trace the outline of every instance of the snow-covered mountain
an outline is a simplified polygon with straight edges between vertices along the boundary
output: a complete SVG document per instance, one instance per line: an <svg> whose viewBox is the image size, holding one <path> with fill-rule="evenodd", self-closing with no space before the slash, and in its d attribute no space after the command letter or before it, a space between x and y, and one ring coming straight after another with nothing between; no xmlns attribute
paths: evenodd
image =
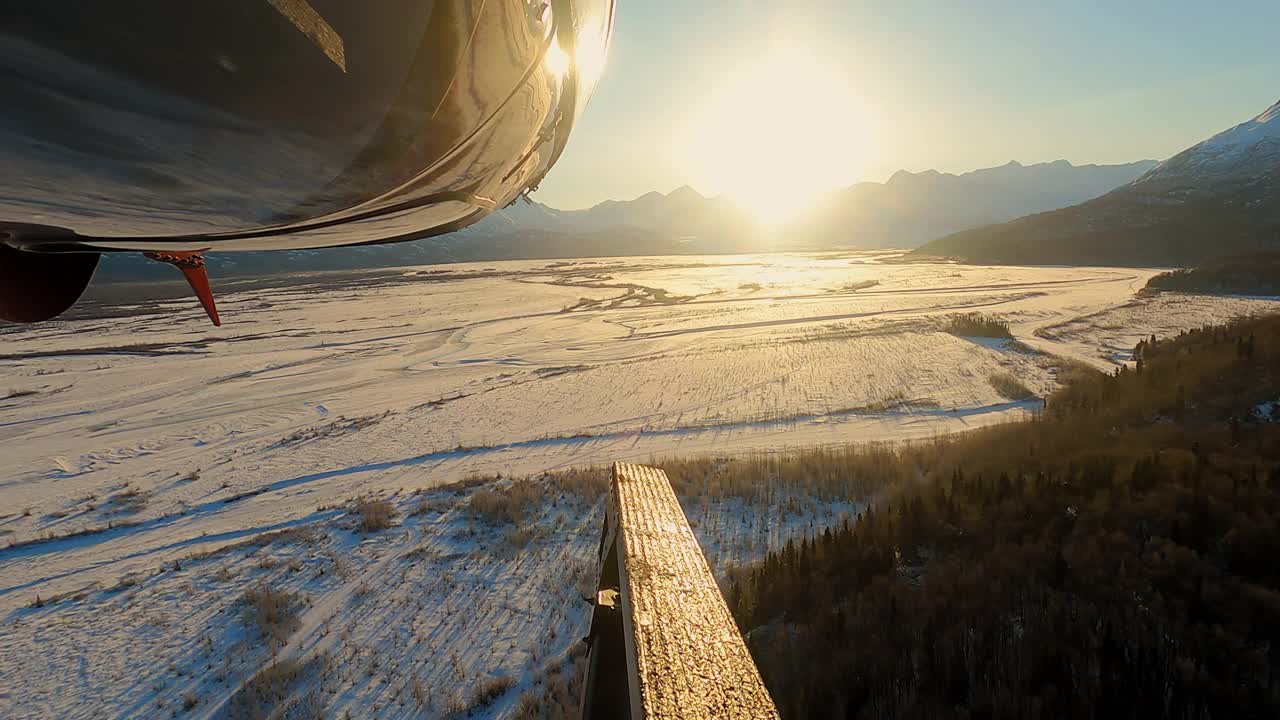
<svg viewBox="0 0 1280 720"><path fill-rule="evenodd" d="M1272 172L1280 163L1280 101L1254 118L1221 133L1183 151L1161 163L1140 179L1144 182L1198 180L1209 181L1230 177L1241 178L1260 177Z"/></svg>
<svg viewBox="0 0 1280 720"><path fill-rule="evenodd" d="M1138 179L1096 199L1075 206L955 233L920 248L920 254L948 255L979 263L1014 263L1172 265L1194 264L1210 258L1280 248L1280 101L1252 119L1197 144L1160 163Z"/></svg>
<svg viewBox="0 0 1280 720"><path fill-rule="evenodd" d="M898 171L885 183L864 182L827 195L816 207L791 222L780 234L799 244L812 247L883 246L913 246L957 230L1012 219L1022 215L1071 205L1097 196L1133 180L1157 165L1151 160L1119 165L1073 165L1065 160L1026 166L1014 161L1004 165L960 174ZM655 232L665 237L706 242L732 238L744 243L757 236L748 214L723 197L707 198L686 185L666 195L652 191L630 201L609 200L585 210L560 211L538 203L518 203L476 226L476 235L500 230L529 229L569 232L598 232L622 226Z"/></svg>
<svg viewBox="0 0 1280 720"><path fill-rule="evenodd" d="M885 183L860 183L827 198L821 206L797 223L800 232L830 244L848 244L866 247L912 247L959 230L1009 220L1024 215L1072 205L1099 196L1140 176L1158 164L1153 160L1117 165L1073 165L1065 159L1026 166L1014 161L1001 166L956 175L929 170L921 173L897 172Z"/></svg>

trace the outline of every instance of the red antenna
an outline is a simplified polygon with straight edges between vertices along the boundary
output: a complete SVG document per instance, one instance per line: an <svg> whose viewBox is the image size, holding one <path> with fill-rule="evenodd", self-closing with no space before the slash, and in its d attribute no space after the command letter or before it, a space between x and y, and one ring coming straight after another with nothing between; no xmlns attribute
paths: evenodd
<svg viewBox="0 0 1280 720"><path fill-rule="evenodd" d="M203 250L197 251L179 251L145 252L144 256L152 260L171 264L181 271L214 325L221 325L205 267Z"/></svg>

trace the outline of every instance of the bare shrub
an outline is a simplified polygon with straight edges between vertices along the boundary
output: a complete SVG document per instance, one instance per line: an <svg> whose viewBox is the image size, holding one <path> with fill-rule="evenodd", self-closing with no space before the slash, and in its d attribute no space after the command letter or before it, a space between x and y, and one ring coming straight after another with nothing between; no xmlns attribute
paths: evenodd
<svg viewBox="0 0 1280 720"><path fill-rule="evenodd" d="M509 498L503 493L490 489L482 489L477 491L472 495L467 504L467 509L470 514L487 520L496 521L500 519L509 521L512 513Z"/></svg>
<svg viewBox="0 0 1280 720"><path fill-rule="evenodd" d="M393 526L393 521L396 515L396 508L387 500L362 499L356 501L353 507L353 511L359 518L359 527L361 531L366 533L384 530Z"/></svg>
<svg viewBox="0 0 1280 720"><path fill-rule="evenodd" d="M996 372L989 377L989 382L999 395L1010 400L1020 401L1032 398L1036 395L1009 372Z"/></svg>
<svg viewBox="0 0 1280 720"><path fill-rule="evenodd" d="M773 504L790 495L799 494L819 500L843 500L866 497L892 481L915 476L917 472L900 453L901 446L879 443L806 449L802 451L747 453L732 458L702 457L662 459L657 463L668 475L677 494L685 501L702 498L739 498L754 504Z"/></svg>
<svg viewBox="0 0 1280 720"><path fill-rule="evenodd" d="M244 597L250 620L258 629L262 637L276 645L284 644L288 638L300 625L297 597L293 594L277 590L265 585L245 590Z"/></svg>
<svg viewBox="0 0 1280 720"><path fill-rule="evenodd" d="M541 718L542 702L540 696L532 690L525 690L519 697L516 710L515 717L520 720Z"/></svg>
<svg viewBox="0 0 1280 720"><path fill-rule="evenodd" d="M568 720L579 718L579 705L585 673L585 653L578 644L563 660L550 663L541 672L541 676L532 688L521 694L513 716L514 720Z"/></svg>
<svg viewBox="0 0 1280 720"><path fill-rule="evenodd" d="M427 687L419 676L415 675L411 681L411 695L418 707L424 707L428 705L430 700L430 694Z"/></svg>
<svg viewBox="0 0 1280 720"><path fill-rule="evenodd" d="M487 485L500 479L500 475L488 476L477 473L469 473L460 480L445 486L442 489L455 492L462 492Z"/></svg>
<svg viewBox="0 0 1280 720"><path fill-rule="evenodd" d="M107 503L111 508L111 512L125 514L134 514L146 508L149 500L148 494L138 488L127 484L122 491L107 498Z"/></svg>
<svg viewBox="0 0 1280 720"><path fill-rule="evenodd" d="M243 684L229 704L226 716L235 720L265 718L273 716L273 710L287 699L293 685L303 673L304 668L297 660L287 659L272 663L261 670Z"/></svg>
<svg viewBox="0 0 1280 720"><path fill-rule="evenodd" d="M1072 358L1057 358L1054 365L1058 382L1063 385L1068 385L1093 378L1101 374L1099 370L1088 364Z"/></svg>
<svg viewBox="0 0 1280 720"><path fill-rule="evenodd" d="M973 337L1012 338L1008 323L977 313L969 313L952 316L942 330L948 333L958 336Z"/></svg>
<svg viewBox="0 0 1280 720"><path fill-rule="evenodd" d="M504 535L504 542L512 549L520 549L526 546L535 534L532 528L528 526L520 526L512 525L505 530Z"/></svg>
<svg viewBox="0 0 1280 720"><path fill-rule="evenodd" d="M409 513L410 517L418 517L430 513L443 512L449 508L448 502L443 502L438 498L429 496L423 497L417 501L413 508Z"/></svg>
<svg viewBox="0 0 1280 720"><path fill-rule="evenodd" d="M486 678L475 686L468 701L469 710L475 710L489 706L502 695L515 686L516 681L513 677L504 675Z"/></svg>
<svg viewBox="0 0 1280 720"><path fill-rule="evenodd" d="M525 520L529 509L540 505L544 492L543 486L538 482L528 479L515 481L504 487L492 488L483 488L472 494L467 504L467 511L475 517L489 523L496 524L506 523L519 524Z"/></svg>
<svg viewBox="0 0 1280 720"><path fill-rule="evenodd" d="M461 716L464 714L470 714L471 707L466 699L456 688L444 704L444 716L449 717Z"/></svg>
<svg viewBox="0 0 1280 720"><path fill-rule="evenodd" d="M305 427L281 439L278 443L282 448L328 437L336 437L361 430L376 424L390 415L390 410L380 415L373 415L350 418L339 416L328 423L323 425Z"/></svg>
<svg viewBox="0 0 1280 720"><path fill-rule="evenodd" d="M575 468L553 473L545 477L551 486L566 494L574 496L592 505L609 491L610 475L609 467L598 467Z"/></svg>

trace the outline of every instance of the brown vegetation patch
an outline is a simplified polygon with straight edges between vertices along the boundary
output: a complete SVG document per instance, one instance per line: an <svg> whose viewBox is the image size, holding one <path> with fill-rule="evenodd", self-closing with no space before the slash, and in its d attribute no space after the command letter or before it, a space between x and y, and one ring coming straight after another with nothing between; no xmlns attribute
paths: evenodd
<svg viewBox="0 0 1280 720"><path fill-rule="evenodd" d="M950 317L944 326L943 331L956 336L970 337L1011 338L1011 334L1007 323L978 313L968 313Z"/></svg>
<svg viewBox="0 0 1280 720"><path fill-rule="evenodd" d="M306 676L310 668L310 664L304 665L293 659L285 659L270 664L262 669L242 684L227 706L226 716L232 720L262 720L268 718L285 716L280 709L289 699L295 685Z"/></svg>
<svg viewBox="0 0 1280 720"><path fill-rule="evenodd" d="M325 424L305 427L286 436L276 444L280 447L287 447L299 445L313 440L330 437L337 437L361 430L374 425L388 417L391 413L387 411L379 415L373 415L350 418L340 416Z"/></svg>
<svg viewBox="0 0 1280 720"><path fill-rule="evenodd" d="M585 647L578 643L564 659L551 662L535 677L533 686L521 694L513 716L515 720L576 720L580 715L580 705L585 672Z"/></svg>
<svg viewBox="0 0 1280 720"><path fill-rule="evenodd" d="M257 629L262 637L274 645L283 645L289 637L300 625L298 614L298 601L295 595L275 589L265 585L260 585L246 590L243 598L247 608L248 618Z"/></svg>
<svg viewBox="0 0 1280 720"><path fill-rule="evenodd" d="M996 372L989 377L989 382L999 395L1009 400L1020 401L1035 397L1035 394L1013 375L1007 372Z"/></svg>
<svg viewBox="0 0 1280 720"><path fill-rule="evenodd" d="M516 685L516 680L509 676L494 676L485 679L476 684L462 706L452 708L451 714L455 715L464 714L470 715L493 704L500 697Z"/></svg>
<svg viewBox="0 0 1280 720"><path fill-rule="evenodd" d="M492 488L483 488L473 493L467 503L466 508L471 515L488 523L495 524L509 523L518 524L523 522L531 508L540 507L544 498L546 487L533 479L514 480L508 484Z"/></svg>
<svg viewBox="0 0 1280 720"><path fill-rule="evenodd" d="M125 489L106 498L105 505L111 512L121 514L134 514L146 508L149 501L149 494L131 485L126 485Z"/></svg>
<svg viewBox="0 0 1280 720"><path fill-rule="evenodd" d="M377 499L362 499L355 501L352 510L359 518L358 527L362 532L367 533L380 531L393 527L397 512L395 506L387 500Z"/></svg>
<svg viewBox="0 0 1280 720"><path fill-rule="evenodd" d="M598 467L575 468L555 472L545 476L546 481L554 488L564 493L575 497L589 504L593 504L609 491L610 471L608 467Z"/></svg>

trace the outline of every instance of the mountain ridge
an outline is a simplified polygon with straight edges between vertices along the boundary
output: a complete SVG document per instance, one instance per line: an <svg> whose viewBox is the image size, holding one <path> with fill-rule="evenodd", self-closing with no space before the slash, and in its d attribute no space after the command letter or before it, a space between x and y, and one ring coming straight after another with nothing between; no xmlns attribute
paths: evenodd
<svg viewBox="0 0 1280 720"><path fill-rule="evenodd" d="M779 234L808 239L820 246L911 247L958 229L1015 218L1030 212L1066 206L1098 195L1138 177L1158 164L1154 159L1111 165L1088 164L1076 165L1061 159L1027 165L1017 162L960 173L943 173L933 168L918 172L899 170L884 182L860 182L824 195L809 211L782 227ZM533 219L527 211L514 210L538 229L600 231L610 227L628 225L677 237L738 235L750 239L758 235L748 212L722 196L705 196L687 184L665 194L653 190L629 200L607 200L585 209L559 210L534 202L548 212ZM488 219L475 226L483 232Z"/></svg>
<svg viewBox="0 0 1280 720"><path fill-rule="evenodd" d="M941 255L979 263L1032 264L1190 265L1226 255L1280 248L1280 101L1252 119L1216 134L1163 161L1132 182L1080 204L961 231L940 238L918 249L916 255Z"/></svg>
<svg viewBox="0 0 1280 720"><path fill-rule="evenodd" d="M533 200L513 203L472 226L446 236L394 244L307 251L209 254L208 263L213 274L251 275L287 271L359 269L470 261L633 255L696 254L914 246L955 230L1016 217L1030 211L1060 207L1098 194L1136 178L1157 164L1150 160L1118 165L1076 165L1061 160L1027 165L1018 162L956 174L929 170L918 172L900 171L885 182L857 183L822 197L809 212L773 232L761 231L748 212L723 196L708 197L686 184L665 193L650 191L630 200L607 200L585 209L561 210ZM103 281L167 277L164 271L134 254L106 256L98 273Z"/></svg>

